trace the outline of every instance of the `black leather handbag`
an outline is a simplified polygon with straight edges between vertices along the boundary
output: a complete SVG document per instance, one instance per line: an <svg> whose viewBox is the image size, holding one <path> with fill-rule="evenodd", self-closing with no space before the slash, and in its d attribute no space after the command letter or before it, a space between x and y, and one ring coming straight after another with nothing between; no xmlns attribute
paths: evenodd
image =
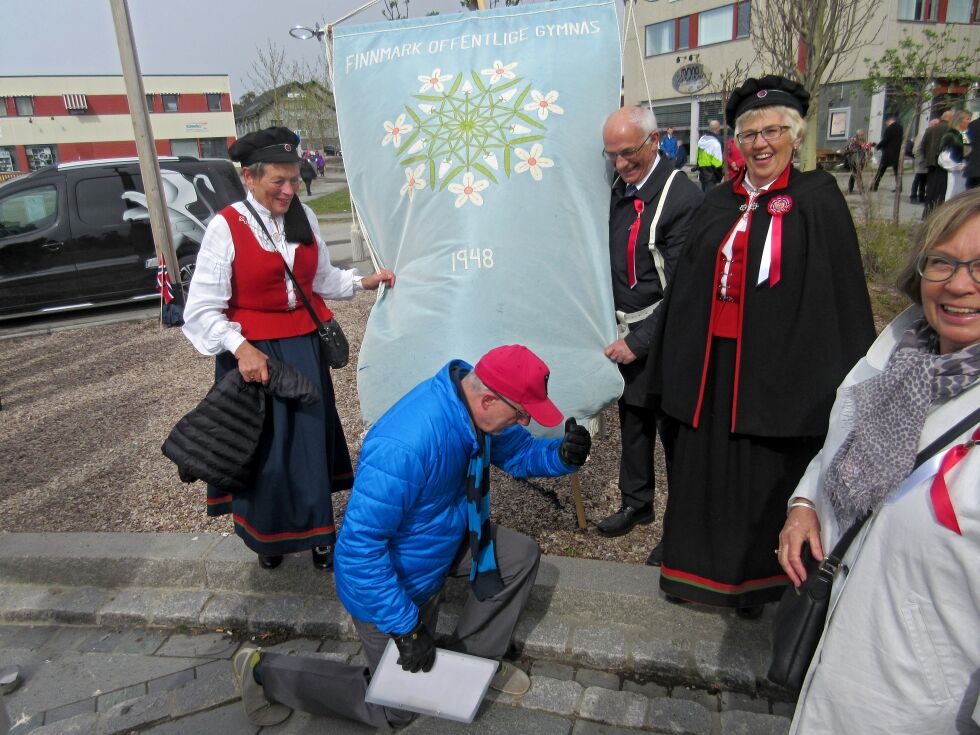
<svg viewBox="0 0 980 735"><path fill-rule="evenodd" d="M800 690L825 627L834 577L848 548L871 514L867 514L853 523L821 563L812 558L806 545L803 550L807 579L799 588L789 587L785 591L775 614L772 639L772 660L767 676L771 681L794 691ZM913 471L970 428L980 420L980 408L966 417L916 455Z"/></svg>
<svg viewBox="0 0 980 735"><path fill-rule="evenodd" d="M345 368L349 361L349 343L340 325L334 318L325 323L321 321L309 301L298 281L284 258L283 261L285 269L310 316L317 327L317 333L323 346L323 351L330 368L335 369ZM251 212L271 243L275 242L265 226L260 216L247 200L242 201Z"/></svg>

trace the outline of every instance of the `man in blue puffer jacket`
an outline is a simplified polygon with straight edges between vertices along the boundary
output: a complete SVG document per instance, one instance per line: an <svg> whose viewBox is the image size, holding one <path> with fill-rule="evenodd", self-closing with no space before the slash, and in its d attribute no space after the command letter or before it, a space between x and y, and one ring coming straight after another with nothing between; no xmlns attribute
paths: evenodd
<svg viewBox="0 0 980 735"><path fill-rule="evenodd" d="M513 345L492 349L473 367L456 359L407 394L385 413L364 439L354 486L335 552L334 567L338 595L354 619L368 665L364 667L243 647L232 661L248 718L254 725L275 725L296 709L319 715L339 715L377 727L406 725L414 714L364 702L364 693L390 637L396 641L401 667L414 672L431 670L435 654L434 632L440 593L448 577L469 575L471 588L448 648L498 660L506 653L515 626L533 586L541 554L535 541L489 521L489 467L491 463L515 476L558 476L574 472L585 462L592 442L587 431L569 418L563 439L534 439L525 428L532 419L547 427L559 425L562 415L547 396L548 366L526 347ZM491 685L501 691L522 695L530 684L525 673L503 662Z"/></svg>

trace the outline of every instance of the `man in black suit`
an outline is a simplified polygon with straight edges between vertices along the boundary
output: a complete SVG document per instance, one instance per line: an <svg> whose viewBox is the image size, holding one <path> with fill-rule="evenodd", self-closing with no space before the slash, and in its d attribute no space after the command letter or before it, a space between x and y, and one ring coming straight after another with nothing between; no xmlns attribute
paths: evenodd
<svg viewBox="0 0 980 735"><path fill-rule="evenodd" d="M966 167L964 171L965 182L965 186L967 190L980 187L980 117L977 117L968 124L966 135L969 140L970 152L966 159Z"/></svg>
<svg viewBox="0 0 980 735"><path fill-rule="evenodd" d="M893 168L896 182L896 188L900 188L899 175L899 164L901 153L901 147L904 129L894 116L886 119L886 128L876 148L880 153L880 163L875 177L871 187L871 191L876 191L883 175L888 168Z"/></svg>
<svg viewBox="0 0 980 735"><path fill-rule="evenodd" d="M628 533L635 525L650 523L654 520L653 498L655 486L653 455L657 421L655 400L647 393L647 356L656 331L660 304L694 212L704 198L698 187L659 150L659 134L654 113L646 108L626 107L611 114L603 127L604 153L617 174L611 192L609 244L613 290L619 337L604 350L607 357L619 365L626 385L618 406L622 441L619 483L622 500L620 509L599 523L597 529L604 536L619 536ZM650 563L658 563L658 546L651 555Z"/></svg>

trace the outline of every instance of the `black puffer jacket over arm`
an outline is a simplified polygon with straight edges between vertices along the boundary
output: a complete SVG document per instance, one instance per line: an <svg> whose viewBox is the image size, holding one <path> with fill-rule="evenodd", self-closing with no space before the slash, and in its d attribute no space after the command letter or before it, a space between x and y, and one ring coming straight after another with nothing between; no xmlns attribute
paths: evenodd
<svg viewBox="0 0 980 735"><path fill-rule="evenodd" d="M269 358L269 384L246 383L237 369L230 371L212 387L201 403L178 422L162 446L163 453L177 465L180 479L189 483L201 479L225 492L238 493L249 487L253 469L252 461L258 446L265 417L267 396L300 401L309 405L321 400L320 392L307 377L294 368Z"/></svg>

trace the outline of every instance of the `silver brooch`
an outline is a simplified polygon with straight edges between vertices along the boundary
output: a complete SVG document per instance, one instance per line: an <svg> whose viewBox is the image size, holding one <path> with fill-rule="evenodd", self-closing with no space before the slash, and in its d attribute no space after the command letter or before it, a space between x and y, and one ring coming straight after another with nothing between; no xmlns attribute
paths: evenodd
<svg viewBox="0 0 980 735"><path fill-rule="evenodd" d="M744 212L747 210L752 211L758 208L758 205L755 201L750 204L744 204L739 207L739 211Z"/></svg>

